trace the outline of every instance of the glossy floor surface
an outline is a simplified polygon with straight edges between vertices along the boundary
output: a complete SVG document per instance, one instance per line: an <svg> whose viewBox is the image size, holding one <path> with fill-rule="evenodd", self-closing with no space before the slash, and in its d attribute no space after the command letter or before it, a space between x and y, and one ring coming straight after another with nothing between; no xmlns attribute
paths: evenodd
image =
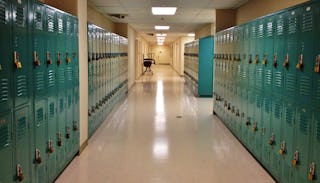
<svg viewBox="0 0 320 183"><path fill-rule="evenodd" d="M127 99L116 108L89 141L89 144L80 156L75 158L58 179L56 183L270 183L275 182L269 175L234 137L218 118L212 115L212 99L204 98L195 98L184 85L183 78L179 77L169 66L158 66L152 65L153 75L146 73L135 85L130 91Z"/></svg>

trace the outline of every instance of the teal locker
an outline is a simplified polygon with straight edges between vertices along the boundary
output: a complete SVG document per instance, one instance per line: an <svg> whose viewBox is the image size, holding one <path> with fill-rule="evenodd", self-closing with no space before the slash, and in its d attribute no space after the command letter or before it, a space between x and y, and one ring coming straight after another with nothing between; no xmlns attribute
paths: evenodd
<svg viewBox="0 0 320 183"><path fill-rule="evenodd" d="M254 88L255 86L255 82L256 78L255 73L255 65L254 63L259 60L259 55L256 54L257 48L257 27L258 25L256 20L250 22L248 26L249 30L249 34L245 35L248 36L249 48L247 53L249 54L247 70L248 77L248 81L247 86L250 88Z"/></svg>
<svg viewBox="0 0 320 183"><path fill-rule="evenodd" d="M297 165L294 169L294 175L295 183L300 183L309 182L308 180L308 176L309 166L311 162L309 156L310 156L311 142L311 136L312 114L312 110L310 105L306 103L306 104L299 103L301 104L297 104L296 112L295 133L294 140L294 145L293 149L298 152L299 159Z"/></svg>
<svg viewBox="0 0 320 183"><path fill-rule="evenodd" d="M30 74L33 64L29 62L31 54L29 54L28 37L29 39L28 32L28 18L27 14L28 10L28 4L27 0L19 1L21 0L17 0L12 2L12 8L15 13L16 11L16 16L13 16L12 32L13 40L13 49L11 53L11 58L13 58L14 70L13 75L14 75L13 79L14 87L14 107L16 107L30 103L29 102L30 96L32 95L31 86L31 79L32 75Z"/></svg>
<svg viewBox="0 0 320 183"><path fill-rule="evenodd" d="M11 87L12 79L12 72L13 64L14 63L9 60L12 60L11 48L12 44L11 39L11 20L10 16L11 10L11 5L8 0L1 0L0 3L2 7L0 11L1 12L0 17L0 39L4 44L0 44L0 53L1 57L0 64L0 86L1 90L0 95L0 112L5 112L9 110L12 108L13 102L13 92Z"/></svg>
<svg viewBox="0 0 320 183"><path fill-rule="evenodd" d="M252 129L256 127L254 126L257 125L257 120L255 117L255 98L256 92L253 90L248 88L247 91L247 112L247 116L245 124L246 125L248 138L246 143L248 146L248 147L252 153L255 153L254 150L256 134L256 131ZM259 92L258 90L255 91Z"/></svg>
<svg viewBox="0 0 320 183"><path fill-rule="evenodd" d="M255 136L255 142L254 147L255 153L254 153L257 159L258 158L260 161L262 158L262 145L260 144L263 144L262 132L263 124L263 95L262 91L258 91L260 92L256 92L255 99L255 112L254 117L255 115L255 121L254 121L251 129L253 132Z"/></svg>
<svg viewBox="0 0 320 183"><path fill-rule="evenodd" d="M274 38L273 36L274 42L274 46L273 50L269 49L271 55L273 51L273 57L269 58L274 60L272 60L272 90L278 95L282 95L282 93L285 97L286 95L283 91L283 79L284 77L283 72L284 68L286 70L282 65L285 59L286 55L284 51L285 49L285 45L286 39L285 32L287 32L287 27L285 24L285 20L287 16L287 13L282 13L273 17L275 17L275 19L272 25L274 26Z"/></svg>
<svg viewBox="0 0 320 183"><path fill-rule="evenodd" d="M56 45L57 68L56 75L58 87L58 93L63 95L65 94L64 92L66 85L67 76L64 74L68 73L66 71L66 64L65 60L66 56L65 47L65 33L66 29L65 26L65 22L63 13L56 10L56 21L55 19L57 26Z"/></svg>
<svg viewBox="0 0 320 183"><path fill-rule="evenodd" d="M296 93L296 64L298 57L298 34L298 19L299 11L301 10L294 9L290 11L289 11L286 19L285 28L286 32L285 53L285 59L282 64L284 68L284 86L283 95L293 97L295 97Z"/></svg>
<svg viewBox="0 0 320 183"><path fill-rule="evenodd" d="M300 101L309 103L313 102L312 97L312 79L314 67L314 59L315 61L314 50L315 46L314 43L314 39L317 35L316 28L316 23L317 23L316 19L319 15L318 12L319 10L314 3L300 8L299 13L302 13L299 15L299 31L298 60L296 65L297 71L297 99Z"/></svg>
<svg viewBox="0 0 320 183"><path fill-rule="evenodd" d="M30 127L34 126L33 125L31 121L30 114L30 109L29 105L24 107L18 108L14 110L14 124L13 128L15 129L13 131L15 143L14 145L15 149L14 163L15 162L14 166L15 173L14 177L14 181L17 182L29 183L33 182L32 178L31 165L32 159L30 155L31 149L30 150L31 144L31 132Z"/></svg>
<svg viewBox="0 0 320 183"><path fill-rule="evenodd" d="M73 134L73 138L72 136L73 144L73 155L79 151L80 144L79 139L80 141L80 134L79 130L80 126L80 115L79 108L80 110L79 101L79 87L74 87L73 92L74 92L73 108L73 128L72 126Z"/></svg>
<svg viewBox="0 0 320 183"><path fill-rule="evenodd" d="M320 118L319 113L320 115L319 109L314 109L313 112L312 130L312 132L313 130L311 142L312 144L312 149L309 162L311 164L312 162L316 163L316 167L319 164L320 160L319 154L320 142ZM314 177L314 182L318 183L320 180L319 175L319 171L320 170L316 169Z"/></svg>
<svg viewBox="0 0 320 183"><path fill-rule="evenodd" d="M282 168L281 181L285 183L290 183L294 182L293 179L293 170L295 165L291 164L294 159L294 155L296 151L293 147L294 143L294 132L295 116L295 112L296 106L294 102L293 104L291 99L287 99L283 101L283 110L282 131L282 141L285 141L285 145L282 149L283 150L283 154L282 155L280 154L282 161ZM280 153L281 148L280 147L279 151Z"/></svg>
<svg viewBox="0 0 320 183"><path fill-rule="evenodd" d="M267 58L266 54L264 52L264 41L266 40L265 37L265 33L267 29L265 26L265 18L259 18L257 21L257 28L255 50L255 57L253 63L254 61L255 69L255 86L256 90L263 90L264 88L264 75L265 65L265 61Z"/></svg>
<svg viewBox="0 0 320 183"><path fill-rule="evenodd" d="M58 130L56 135L57 149L57 167L59 173L63 168L64 168L66 160L65 145L66 147L66 130L67 132L66 125L66 97L63 95L59 96L58 97L58 110L57 117L58 115L57 124Z"/></svg>
<svg viewBox="0 0 320 183"><path fill-rule="evenodd" d="M73 108L74 110L73 103L73 93L74 93L73 89L69 89L65 92L67 93L66 110L65 108L66 113L65 130L65 151L67 160L66 164L69 160L71 160L73 156L73 138L72 140L73 134L73 126L74 122L73 117Z"/></svg>
<svg viewBox="0 0 320 183"><path fill-rule="evenodd" d="M319 76L320 70L320 43L317 41L315 41L314 45L315 47L313 55L314 64L313 75L313 96L314 102L313 102L317 109L318 108L320 107L320 74ZM320 11L319 13L320 5L320 4L316 4L317 8L318 11L316 12L318 19L317 17L316 22L320 22L319 21L319 19ZM315 32L318 33L320 32L320 24L318 23L316 25ZM316 34L315 40L319 40L320 39L320 35L318 34Z"/></svg>
<svg viewBox="0 0 320 183"><path fill-rule="evenodd" d="M14 147L11 131L12 133L12 113L11 111L7 111L4 113L0 114L0 161L3 167L0 172L0 182L13 183L13 178L12 178L14 169L12 159L13 161L13 154L15 146Z"/></svg>
<svg viewBox="0 0 320 183"><path fill-rule="evenodd" d="M263 112L262 116L263 123L262 121L263 126L261 130L262 136L262 163L268 170L270 167L270 153L272 146L270 143L270 142L273 138L274 134L273 136L271 129L271 125L272 107L272 95L267 93L264 93L263 98Z"/></svg>
<svg viewBox="0 0 320 183"><path fill-rule="evenodd" d="M270 170L277 180L280 180L280 162L281 164L279 151L280 150L281 144L283 141L281 131L282 116L283 112L282 103L282 99L280 95L280 97L274 96L272 96L272 107L271 124L270 122L271 130L271 134L273 134L270 145Z"/></svg>
<svg viewBox="0 0 320 183"><path fill-rule="evenodd" d="M72 17L70 15L66 14L64 14L65 26L65 31L63 36L64 38L62 45L63 44L65 45L64 50L61 51L64 52L65 52L65 57L63 57L63 59L65 63L65 87L68 91L69 90L73 88L73 67L72 69L73 63L73 46L72 48L73 42L73 38L72 40L74 26L72 21Z"/></svg>
<svg viewBox="0 0 320 183"><path fill-rule="evenodd" d="M48 108L47 106L48 115L47 120L48 118L48 134L46 150L45 152L48 154L47 157L47 167L48 181L52 182L56 177L58 173L57 170L57 154L58 150L57 133L58 133L57 128L57 123L58 115L57 111L58 107L57 98L54 96L49 96L48 99Z"/></svg>
<svg viewBox="0 0 320 183"><path fill-rule="evenodd" d="M46 170L47 158L46 154L47 148L47 137L46 133L47 125L46 113L47 101L45 100L36 100L34 106L34 137L34 149L32 149L31 157L34 166L33 167L35 171L35 178L34 182L42 183L47 181Z"/></svg>

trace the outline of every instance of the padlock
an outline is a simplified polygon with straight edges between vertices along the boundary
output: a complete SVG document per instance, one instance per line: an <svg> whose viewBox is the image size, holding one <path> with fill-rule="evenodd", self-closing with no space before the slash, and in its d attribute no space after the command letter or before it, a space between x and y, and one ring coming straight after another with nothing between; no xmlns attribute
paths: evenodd
<svg viewBox="0 0 320 183"><path fill-rule="evenodd" d="M264 65L267 65L267 55L264 55L264 57L262 61L263 66Z"/></svg>
<svg viewBox="0 0 320 183"><path fill-rule="evenodd" d="M66 129L66 139L70 139L70 127L67 126Z"/></svg>
<svg viewBox="0 0 320 183"><path fill-rule="evenodd" d="M239 109L237 109L236 114L237 117L240 117L240 113Z"/></svg>
<svg viewBox="0 0 320 183"><path fill-rule="evenodd" d="M293 156L292 165L295 167L298 163L299 159L299 155L298 151L295 151L294 155Z"/></svg>
<svg viewBox="0 0 320 183"><path fill-rule="evenodd" d="M60 133L58 133L58 140L57 144L60 148L62 145L62 134Z"/></svg>
<svg viewBox="0 0 320 183"><path fill-rule="evenodd" d="M248 64L251 64L252 62L252 55L249 55Z"/></svg>
<svg viewBox="0 0 320 183"><path fill-rule="evenodd" d="M35 160L37 164L41 164L42 160L41 156L40 151L41 150L37 149L35 151L35 156L36 156Z"/></svg>
<svg viewBox="0 0 320 183"><path fill-rule="evenodd" d="M48 51L47 53L47 65L51 65L52 63L52 61L50 57L50 53Z"/></svg>
<svg viewBox="0 0 320 183"><path fill-rule="evenodd" d="M315 177L315 164L316 163L312 162L309 167L309 171L308 176L309 181L313 181Z"/></svg>
<svg viewBox="0 0 320 183"><path fill-rule="evenodd" d="M275 140L274 133L272 133L269 141L269 145L273 145Z"/></svg>
<svg viewBox="0 0 320 183"><path fill-rule="evenodd" d="M36 66L40 66L41 63L39 59L38 60L38 55L36 51L34 51L34 65Z"/></svg>
<svg viewBox="0 0 320 183"><path fill-rule="evenodd" d="M50 139L48 142L48 150L49 154L52 154L54 151L53 144L52 146L52 142Z"/></svg>
<svg viewBox="0 0 320 183"><path fill-rule="evenodd" d="M277 54L274 54L273 67L277 68Z"/></svg>
<svg viewBox="0 0 320 183"><path fill-rule="evenodd" d="M69 56L69 53L66 53L66 62L67 64L71 63L71 60Z"/></svg>
<svg viewBox="0 0 320 183"><path fill-rule="evenodd" d="M19 182L22 182L24 179L23 171L22 170L22 166L19 164L18 163L16 168L17 174L17 178Z"/></svg>
<svg viewBox="0 0 320 183"><path fill-rule="evenodd" d="M320 71L320 56L319 54L316 58L315 67L314 68L314 72L319 73Z"/></svg>
<svg viewBox="0 0 320 183"><path fill-rule="evenodd" d="M19 57L19 55L15 50L14 55L14 62L17 69L21 69L22 67L22 62L21 64Z"/></svg>
<svg viewBox="0 0 320 183"><path fill-rule="evenodd" d="M283 67L288 68L289 64L289 55L287 54L283 63Z"/></svg>
<svg viewBox="0 0 320 183"><path fill-rule="evenodd" d="M245 123L247 127L251 125L250 118L247 118L246 123Z"/></svg>
<svg viewBox="0 0 320 183"><path fill-rule="evenodd" d="M252 130L254 132L255 132L259 129L257 129L257 125L256 121L253 125Z"/></svg>
<svg viewBox="0 0 320 183"><path fill-rule="evenodd" d="M60 65L62 63L61 60L61 56L60 52L58 52L57 57L57 65Z"/></svg>
<svg viewBox="0 0 320 183"><path fill-rule="evenodd" d="M73 124L73 131L77 131L78 129L78 125L77 121L74 121Z"/></svg>
<svg viewBox="0 0 320 183"><path fill-rule="evenodd" d="M254 64L258 64L259 62L259 57L258 53L255 57Z"/></svg>
<svg viewBox="0 0 320 183"><path fill-rule="evenodd" d="M286 150L285 147L285 141L283 141L280 146L279 154L282 155L284 154Z"/></svg>
<svg viewBox="0 0 320 183"><path fill-rule="evenodd" d="M303 68L303 57L302 53L299 57L299 60L296 66L297 69L300 70Z"/></svg>

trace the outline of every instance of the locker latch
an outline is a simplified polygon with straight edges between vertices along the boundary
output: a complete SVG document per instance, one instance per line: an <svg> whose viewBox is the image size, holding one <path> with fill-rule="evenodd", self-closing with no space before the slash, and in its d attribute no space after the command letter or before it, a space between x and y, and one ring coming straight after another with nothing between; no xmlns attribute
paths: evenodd
<svg viewBox="0 0 320 183"><path fill-rule="evenodd" d="M299 71L300 70L303 68L303 56L302 53L299 57L298 63L297 63L296 67Z"/></svg>
<svg viewBox="0 0 320 183"><path fill-rule="evenodd" d="M228 105L227 101L224 101L224 107L227 108L228 106Z"/></svg>
<svg viewBox="0 0 320 183"><path fill-rule="evenodd" d="M251 64L252 62L252 55L249 55L248 64Z"/></svg>
<svg viewBox="0 0 320 183"><path fill-rule="evenodd" d="M241 113L241 117L244 118L245 117L245 113Z"/></svg>
<svg viewBox="0 0 320 183"><path fill-rule="evenodd" d="M91 110L88 110L88 116L91 116Z"/></svg>
<svg viewBox="0 0 320 183"><path fill-rule="evenodd" d="M265 134L266 128L261 128L261 135L264 136Z"/></svg>
<svg viewBox="0 0 320 183"><path fill-rule="evenodd" d="M284 141L282 141L280 147L279 154L282 155L286 152L286 142Z"/></svg>
<svg viewBox="0 0 320 183"><path fill-rule="evenodd" d="M283 63L283 67L284 67L288 68L289 64L289 55L287 54Z"/></svg>
<svg viewBox="0 0 320 183"><path fill-rule="evenodd" d="M231 103L228 103L228 105L227 109L230 110L231 110Z"/></svg>
<svg viewBox="0 0 320 183"><path fill-rule="evenodd" d="M68 125L66 128L66 138L69 139L70 139L70 127Z"/></svg>
<svg viewBox="0 0 320 183"><path fill-rule="evenodd" d="M67 54L66 52L66 63L69 63L67 64L71 63L71 59L68 52Z"/></svg>
<svg viewBox="0 0 320 183"><path fill-rule="evenodd" d="M40 66L41 63L39 59L38 54L35 50L34 52L34 65L36 66Z"/></svg>
<svg viewBox="0 0 320 183"><path fill-rule="evenodd" d="M24 178L22 167L20 164L17 164L16 170L17 172L17 178L19 182L21 182L25 179Z"/></svg>
<svg viewBox="0 0 320 183"><path fill-rule="evenodd" d="M62 145L62 134L60 133L58 133L58 142L57 142L59 147L63 146Z"/></svg>
<svg viewBox="0 0 320 183"><path fill-rule="evenodd" d="M315 67L314 68L314 72L319 73L320 71L320 56L319 54L316 58Z"/></svg>
<svg viewBox="0 0 320 183"><path fill-rule="evenodd" d="M77 55L74 51L72 55L73 55L73 58L76 58L76 54Z"/></svg>
<svg viewBox="0 0 320 183"><path fill-rule="evenodd" d="M274 144L275 138L274 133L272 133L270 139L269 140L269 144L272 145Z"/></svg>
<svg viewBox="0 0 320 183"><path fill-rule="evenodd" d="M231 112L234 113L235 113L235 107L233 105L231 108Z"/></svg>
<svg viewBox="0 0 320 183"><path fill-rule="evenodd" d="M250 126L251 124L249 116L246 120L246 124L245 122L246 126Z"/></svg>
<svg viewBox="0 0 320 183"><path fill-rule="evenodd" d="M52 154L54 151L53 144L52 146L52 142L50 139L48 142L48 150L49 154Z"/></svg>
<svg viewBox="0 0 320 183"><path fill-rule="evenodd" d="M42 160L40 151L41 150L37 149L35 151L35 160L37 164L41 164Z"/></svg>
<svg viewBox="0 0 320 183"><path fill-rule="evenodd" d="M255 123L257 122L253 123L252 131L255 132L257 132L258 128L257 130L257 123Z"/></svg>
<svg viewBox="0 0 320 183"><path fill-rule="evenodd" d="M61 63L61 53L59 51L57 54L57 65L60 65Z"/></svg>
<svg viewBox="0 0 320 183"><path fill-rule="evenodd" d="M309 167L309 172L308 177L309 181L313 181L315 177L315 164L316 163L312 162Z"/></svg>
<svg viewBox="0 0 320 183"><path fill-rule="evenodd" d="M292 164L294 167L298 164L299 158L299 152L297 151L296 150L293 156Z"/></svg>
<svg viewBox="0 0 320 183"><path fill-rule="evenodd" d="M73 124L73 131L77 131L78 129L78 125L77 121L74 121Z"/></svg>
<svg viewBox="0 0 320 183"><path fill-rule="evenodd" d="M262 63L263 65L267 65L267 55L265 54L263 58Z"/></svg>
<svg viewBox="0 0 320 183"><path fill-rule="evenodd" d="M50 57L50 53L48 51L46 55L47 57L47 64L50 65L52 64L52 61Z"/></svg>
<svg viewBox="0 0 320 183"><path fill-rule="evenodd" d="M14 62L17 69L21 69L22 67L22 63L20 61L20 57L19 59L20 56L15 50L14 55Z"/></svg>
<svg viewBox="0 0 320 183"><path fill-rule="evenodd" d="M278 57L277 59L277 54L274 54L273 67L277 68L277 63Z"/></svg>
<svg viewBox="0 0 320 183"><path fill-rule="evenodd" d="M254 64L258 64L259 62L259 57L258 53L255 57Z"/></svg>
<svg viewBox="0 0 320 183"><path fill-rule="evenodd" d="M236 111L236 116L239 117L240 116L240 112L238 108Z"/></svg>

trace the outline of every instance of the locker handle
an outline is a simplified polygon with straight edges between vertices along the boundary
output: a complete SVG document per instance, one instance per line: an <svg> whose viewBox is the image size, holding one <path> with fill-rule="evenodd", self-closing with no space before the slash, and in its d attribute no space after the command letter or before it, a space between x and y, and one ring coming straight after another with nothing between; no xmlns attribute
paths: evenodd
<svg viewBox="0 0 320 183"><path fill-rule="evenodd" d="M299 160L299 152L297 151L296 150L293 156L292 164L294 167L298 164Z"/></svg>
<svg viewBox="0 0 320 183"><path fill-rule="evenodd" d="M245 124L246 124L247 127L251 125L250 118L248 117Z"/></svg>
<svg viewBox="0 0 320 183"><path fill-rule="evenodd" d="M296 66L297 69L300 70L303 68L303 55L302 53L299 57L298 62Z"/></svg>
<svg viewBox="0 0 320 183"><path fill-rule="evenodd" d="M257 132L258 128L257 130L257 125L256 121L253 125L252 130L253 132Z"/></svg>
<svg viewBox="0 0 320 183"><path fill-rule="evenodd" d="M314 72L319 73L320 73L320 56L319 54L316 58L315 67L314 68Z"/></svg>
<svg viewBox="0 0 320 183"><path fill-rule="evenodd" d="M66 53L66 62L67 64L71 63L71 58L69 57L69 53Z"/></svg>
<svg viewBox="0 0 320 183"><path fill-rule="evenodd" d="M259 57L258 53L255 57L254 64L258 64L259 62Z"/></svg>
<svg viewBox="0 0 320 183"><path fill-rule="evenodd" d="M67 126L66 129L66 139L70 139L70 127Z"/></svg>
<svg viewBox="0 0 320 183"><path fill-rule="evenodd" d="M252 55L249 55L248 64L251 64L252 62Z"/></svg>
<svg viewBox="0 0 320 183"><path fill-rule="evenodd" d="M37 164L41 164L42 160L40 151L41 150L37 149L35 151L35 156L36 156L35 160Z"/></svg>
<svg viewBox="0 0 320 183"><path fill-rule="evenodd" d="M59 51L57 54L57 65L60 65L61 63L61 53Z"/></svg>
<svg viewBox="0 0 320 183"><path fill-rule="evenodd" d="M78 124L77 121L74 121L73 124L73 130L76 131L77 131L79 127L78 128Z"/></svg>
<svg viewBox="0 0 320 183"><path fill-rule="evenodd" d="M22 64L20 60L20 56L15 50L14 53L14 62L17 69L21 69L22 68Z"/></svg>
<svg viewBox="0 0 320 183"><path fill-rule="evenodd" d="M39 59L38 54L35 50L33 55L34 57L34 65L36 66L40 66L41 64L41 63Z"/></svg>
<svg viewBox="0 0 320 183"><path fill-rule="evenodd" d="M50 139L48 142L48 150L49 154L52 154L54 151L53 144L52 146L52 142Z"/></svg>
<svg viewBox="0 0 320 183"><path fill-rule="evenodd" d="M274 54L273 67L277 68L277 64L278 60L277 54Z"/></svg>
<svg viewBox="0 0 320 183"><path fill-rule="evenodd" d="M62 145L62 134L60 133L58 133L58 146L61 147Z"/></svg>
<svg viewBox="0 0 320 183"><path fill-rule="evenodd" d="M48 51L46 55L47 57L47 64L50 65L52 64L52 61L50 57L50 53Z"/></svg>
<svg viewBox="0 0 320 183"><path fill-rule="evenodd" d="M279 154L282 155L286 153L286 142L284 141L282 141L280 147Z"/></svg>
<svg viewBox="0 0 320 183"><path fill-rule="evenodd" d="M289 55L287 54L283 63L283 67L288 68L289 64Z"/></svg>
<svg viewBox="0 0 320 183"><path fill-rule="evenodd" d="M316 163L312 162L309 167L309 171L308 178L310 181L313 181L315 177L315 164Z"/></svg>
<svg viewBox="0 0 320 183"><path fill-rule="evenodd" d="M74 51L72 55L73 55L73 58L76 58L76 54L77 55Z"/></svg>
<svg viewBox="0 0 320 183"><path fill-rule="evenodd" d="M274 145L275 140L275 136L274 133L272 133L270 138L269 141L269 145L272 145L270 146Z"/></svg>
<svg viewBox="0 0 320 183"><path fill-rule="evenodd" d="M264 55L262 62L263 65L267 65L267 55Z"/></svg>
<svg viewBox="0 0 320 183"><path fill-rule="evenodd" d="M261 135L263 135L264 137L266 129L267 128L262 128L261 131Z"/></svg>
<svg viewBox="0 0 320 183"><path fill-rule="evenodd" d="M21 165L19 164L18 163L16 168L17 174L17 178L19 182L22 182L24 179L23 170Z"/></svg>

